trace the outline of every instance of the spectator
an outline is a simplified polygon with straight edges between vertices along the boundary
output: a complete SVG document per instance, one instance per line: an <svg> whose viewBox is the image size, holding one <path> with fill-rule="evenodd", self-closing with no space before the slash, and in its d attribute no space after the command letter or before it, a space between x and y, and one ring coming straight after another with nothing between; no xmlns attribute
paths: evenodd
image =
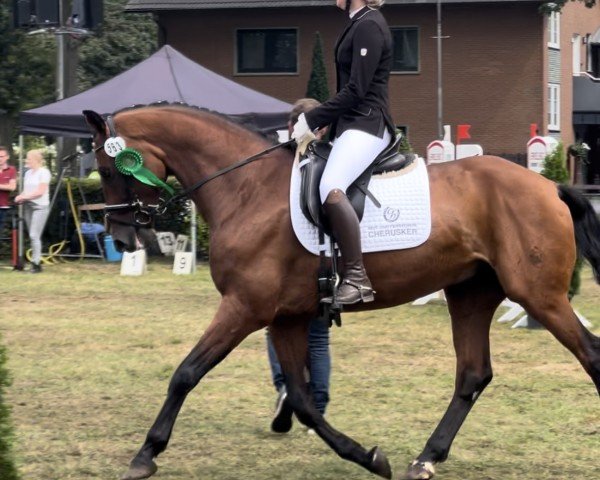
<svg viewBox="0 0 600 480"><path fill-rule="evenodd" d="M17 173L16 168L8 164L10 157L8 148L0 145L0 232L2 232L4 225L6 211L10 208L10 192L16 191Z"/></svg>
<svg viewBox="0 0 600 480"><path fill-rule="evenodd" d="M15 198L15 202L24 205L24 215L28 230L32 249L31 267L30 273L39 273L42 271L41 264L41 238L43 231L49 212L49 185L51 177L50 171L43 166L44 160L41 150L32 150L27 153L25 166L28 168L24 176L24 180L23 191Z"/></svg>
<svg viewBox="0 0 600 480"><path fill-rule="evenodd" d="M315 318L310 322L308 337L308 351L307 368L309 375L309 387L315 407L321 414L325 414L326 407L329 401L329 385L331 366L329 343L329 325L323 319ZM291 429L293 412L287 400L287 393L285 385L285 379L267 329L266 337L268 354L272 375L273 383L278 393L275 412L271 425L271 430L278 433L286 433ZM308 111L321 104L316 100L311 98L304 98L295 102L288 121L288 129L290 133L300 114ZM327 131L327 127L316 133L318 139L323 138Z"/></svg>

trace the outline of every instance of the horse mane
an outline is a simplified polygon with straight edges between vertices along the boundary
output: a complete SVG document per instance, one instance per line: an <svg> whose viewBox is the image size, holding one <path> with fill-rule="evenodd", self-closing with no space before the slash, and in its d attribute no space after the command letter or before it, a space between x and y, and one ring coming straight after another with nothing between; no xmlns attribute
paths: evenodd
<svg viewBox="0 0 600 480"><path fill-rule="evenodd" d="M267 140L272 143L276 143L276 139L272 134L268 134L260 130L252 121L251 115L229 115L209 109L188 104L184 102L177 102L159 101L148 104L137 104L115 111L113 115L126 112L148 108L172 108L194 116L202 117L207 115L227 125L242 129L254 135Z"/></svg>

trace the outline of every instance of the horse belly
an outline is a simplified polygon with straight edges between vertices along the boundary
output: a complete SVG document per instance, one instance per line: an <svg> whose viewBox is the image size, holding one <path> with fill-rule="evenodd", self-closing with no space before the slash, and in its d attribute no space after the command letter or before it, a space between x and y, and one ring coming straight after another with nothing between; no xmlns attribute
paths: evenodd
<svg viewBox="0 0 600 480"><path fill-rule="evenodd" d="M474 275L480 260L473 252L467 252L464 246L458 246L439 249L427 242L420 247L404 250L365 255L365 265L376 292L374 303L354 307L358 310L382 308L403 304L440 290L446 287L460 282Z"/></svg>

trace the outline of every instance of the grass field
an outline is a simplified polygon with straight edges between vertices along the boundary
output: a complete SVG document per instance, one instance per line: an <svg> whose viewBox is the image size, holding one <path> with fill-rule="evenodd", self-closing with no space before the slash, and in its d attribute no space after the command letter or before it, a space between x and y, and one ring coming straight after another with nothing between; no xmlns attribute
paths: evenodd
<svg viewBox="0 0 600 480"><path fill-rule="evenodd" d="M14 382L8 394L17 441L15 451L24 480L114 479L124 472L132 456L137 452L164 399L169 377L211 319L219 301L206 267L201 266L195 276L173 276L170 264L153 261L144 277L120 277L117 264L86 262L48 267L41 276L0 270L0 333L9 352L9 366ZM471 413L456 440L448 461L438 468L438 478L446 480L476 480L600 478L600 403L595 387L573 357L544 330L514 330L496 321L491 329L495 377ZM344 316L344 327L332 329L333 370L331 400L327 416L331 424L369 448L379 444L387 454L397 476L419 452L444 412L453 391L454 358L447 310L443 304L420 307L408 306ZM257 331L192 391L178 418L169 448L158 458L157 480L360 479L375 478L358 466L341 460L317 437L295 424L291 434L278 436L268 431L275 396L270 380L263 333ZM575 298L575 307L594 324L593 332L600 335L600 291L586 268L581 295Z"/></svg>

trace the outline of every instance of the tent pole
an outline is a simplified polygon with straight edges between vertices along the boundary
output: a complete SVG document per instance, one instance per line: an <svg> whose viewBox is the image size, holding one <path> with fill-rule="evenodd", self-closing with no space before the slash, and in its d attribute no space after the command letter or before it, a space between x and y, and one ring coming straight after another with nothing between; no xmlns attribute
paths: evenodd
<svg viewBox="0 0 600 480"><path fill-rule="evenodd" d="M24 235L23 220L24 222L23 213L23 204L19 204L17 209L18 215L18 248L17 253L18 257L16 269L22 270L24 266ZM18 190L23 191L24 163L24 139L22 133L19 137L19 161Z"/></svg>
<svg viewBox="0 0 600 480"><path fill-rule="evenodd" d="M194 202L190 200L191 204L191 210L190 208L191 216L191 230L190 235L191 241L192 263L192 273L196 273L196 264L197 246L196 248L197 240L197 213L196 206Z"/></svg>

